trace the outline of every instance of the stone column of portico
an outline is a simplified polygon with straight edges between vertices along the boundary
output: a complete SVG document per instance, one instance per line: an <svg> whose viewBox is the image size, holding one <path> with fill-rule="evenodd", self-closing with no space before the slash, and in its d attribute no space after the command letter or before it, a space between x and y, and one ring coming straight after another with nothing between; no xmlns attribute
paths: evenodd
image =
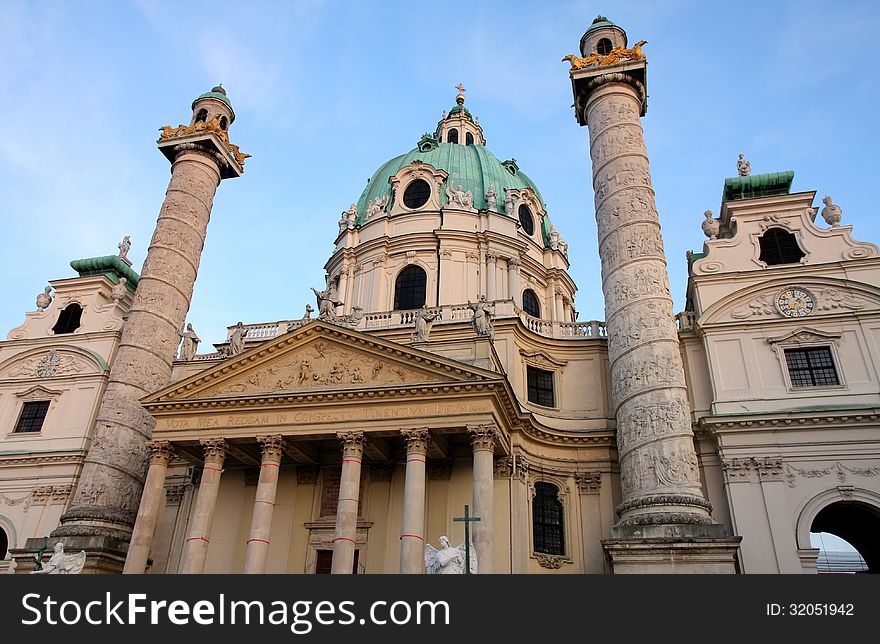
<svg viewBox="0 0 880 644"><path fill-rule="evenodd" d="M140 404L142 397L168 384L185 317L189 309L216 190L222 179L241 175L243 170L226 147L228 136L225 130L194 129L196 110L205 110L212 123L231 123L235 115L221 87L193 102L194 124L187 131L161 138L158 148L172 161L171 176L130 310L110 372L107 386L96 418L94 435L70 506L61 518L61 526L52 532L52 537L68 537L67 546L77 547L85 538L94 551L95 537L103 539L102 549L122 550L130 538L145 480L145 444L152 436L155 420Z"/></svg>
<svg viewBox="0 0 880 644"><path fill-rule="evenodd" d="M426 457L429 438L428 428L400 430L406 444L406 469L404 489L403 514L401 537L401 549L400 570L401 574L421 574L425 572L424 554L425 550L424 528L425 524L425 485Z"/></svg>
<svg viewBox="0 0 880 644"><path fill-rule="evenodd" d="M149 451L149 467L135 524L123 571L124 574L143 574L146 568L159 514L165 499L165 491L164 486L167 468L174 455L174 451L169 441L151 441L146 443L146 447Z"/></svg>
<svg viewBox="0 0 880 644"><path fill-rule="evenodd" d="M273 512L274 510L282 451L282 437L278 435L256 437L261 446L262 452L259 478L256 491L249 538L247 542L245 567L244 572L248 574L261 574L265 572Z"/></svg>
<svg viewBox="0 0 880 644"><path fill-rule="evenodd" d="M189 536L185 544L181 565L181 574L201 574L204 569L223 467L226 449L224 438L200 440L205 452L203 470L190 526Z"/></svg>
<svg viewBox="0 0 880 644"><path fill-rule="evenodd" d="M496 431L493 425L482 425L467 427L473 450L473 515L481 520L472 524L472 531L474 546L477 551L478 561L478 574L489 574L494 572L494 449L496 438Z"/></svg>
<svg viewBox="0 0 880 644"><path fill-rule="evenodd" d="M487 300L491 302L497 298L496 281L496 265L497 255L488 251L486 254L487 278Z"/></svg>
<svg viewBox="0 0 880 644"><path fill-rule="evenodd" d="M331 568L331 574L352 574L353 570L356 539L362 456L365 442L365 436L363 431L341 432L337 434L343 445L342 456L342 468L340 482Z"/></svg>
<svg viewBox="0 0 880 644"><path fill-rule="evenodd" d="M519 308L522 308L522 296L520 278L520 258L512 257L508 259L508 284L509 296Z"/></svg>
<svg viewBox="0 0 880 644"><path fill-rule="evenodd" d="M623 499L617 509L620 519L615 528L615 536L670 536L669 525L707 526L712 523L709 502L704 498L693 440L688 400L662 240L640 119L645 107L644 60L628 62L624 71L604 71L600 68L572 71L580 122L588 124L607 330ZM707 530L692 528L691 533L707 534Z"/></svg>

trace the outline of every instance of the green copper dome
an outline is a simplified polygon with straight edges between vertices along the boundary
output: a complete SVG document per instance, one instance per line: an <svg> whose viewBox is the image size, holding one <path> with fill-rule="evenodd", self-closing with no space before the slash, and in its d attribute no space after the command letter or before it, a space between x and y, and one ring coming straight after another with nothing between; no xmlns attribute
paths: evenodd
<svg viewBox="0 0 880 644"><path fill-rule="evenodd" d="M358 226L365 222L368 205L371 201L386 195L392 200L390 178L417 159L448 173L448 178L441 186L441 204L446 205L448 200L445 190L448 185L459 186L473 194L474 207L481 211L487 209L485 194L489 185L493 185L497 196L496 210L503 213L505 189L533 189L546 212L546 206L538 189L529 177L517 168L515 161L500 162L485 146L442 143L431 146L422 146L422 150L416 148L383 164L370 179L367 186L358 200ZM548 236L549 222L546 216L541 227L546 244L550 244ZM507 168L513 168L513 173Z"/></svg>
<svg viewBox="0 0 880 644"><path fill-rule="evenodd" d="M597 16L593 21L590 27L587 29L586 33L589 33L594 30L604 27L615 27L624 31L620 27L612 22L607 18L603 16Z"/></svg>
<svg viewBox="0 0 880 644"><path fill-rule="evenodd" d="M202 94L195 99L192 106L193 108L197 102L203 99L211 98L219 100L227 105L231 110L233 109L231 103L228 98L225 90L219 85L208 92Z"/></svg>

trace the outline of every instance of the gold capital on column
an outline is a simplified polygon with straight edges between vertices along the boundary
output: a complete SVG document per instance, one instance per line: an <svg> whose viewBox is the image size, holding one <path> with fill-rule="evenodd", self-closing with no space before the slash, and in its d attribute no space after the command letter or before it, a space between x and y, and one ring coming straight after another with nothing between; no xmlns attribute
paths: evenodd
<svg viewBox="0 0 880 644"><path fill-rule="evenodd" d="M338 432L337 436L343 445L343 459L350 458L360 459L362 457L365 441L365 435L363 431L353 431L351 432Z"/></svg>
<svg viewBox="0 0 880 644"><path fill-rule="evenodd" d="M280 463L282 456L282 449L283 439L281 435L269 435L267 436L260 436L256 437L257 442L261 445L262 462L269 462Z"/></svg>
<svg viewBox="0 0 880 644"><path fill-rule="evenodd" d="M429 430L426 428L414 428L412 429L404 429L400 430L405 442L408 454L413 453L426 454L430 438Z"/></svg>
<svg viewBox="0 0 880 644"><path fill-rule="evenodd" d="M204 447L205 455L204 460L206 465L210 463L221 468L225 460L226 446L226 441L222 438L213 438L211 439L201 439L200 444Z"/></svg>
<svg viewBox="0 0 880 644"><path fill-rule="evenodd" d="M145 446L149 452L149 465L160 464L166 466L170 463L175 454L172 444L168 441L148 441Z"/></svg>
<svg viewBox="0 0 880 644"><path fill-rule="evenodd" d="M474 451L482 450L493 451L495 446L497 431L493 425L480 425L476 426L468 426L467 429L472 445Z"/></svg>

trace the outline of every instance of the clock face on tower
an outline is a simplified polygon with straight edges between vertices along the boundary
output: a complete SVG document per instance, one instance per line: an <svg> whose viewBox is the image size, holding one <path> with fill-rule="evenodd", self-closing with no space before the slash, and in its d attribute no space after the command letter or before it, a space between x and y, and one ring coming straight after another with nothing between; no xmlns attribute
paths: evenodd
<svg viewBox="0 0 880 644"><path fill-rule="evenodd" d="M804 317L810 314L814 308L814 300L812 295L807 291L801 288L792 287L784 290L777 296L776 301L777 308L784 316L793 318Z"/></svg>

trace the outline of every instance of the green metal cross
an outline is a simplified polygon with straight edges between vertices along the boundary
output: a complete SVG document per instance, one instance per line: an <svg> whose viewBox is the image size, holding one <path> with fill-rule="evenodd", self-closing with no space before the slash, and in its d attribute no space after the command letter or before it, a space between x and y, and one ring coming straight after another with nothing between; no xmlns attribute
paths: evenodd
<svg viewBox="0 0 880 644"><path fill-rule="evenodd" d="M481 517L469 517L469 505L464 505L464 518L453 518L453 522L465 522L465 574L471 574L470 567L470 531L469 526L471 522L481 521Z"/></svg>

